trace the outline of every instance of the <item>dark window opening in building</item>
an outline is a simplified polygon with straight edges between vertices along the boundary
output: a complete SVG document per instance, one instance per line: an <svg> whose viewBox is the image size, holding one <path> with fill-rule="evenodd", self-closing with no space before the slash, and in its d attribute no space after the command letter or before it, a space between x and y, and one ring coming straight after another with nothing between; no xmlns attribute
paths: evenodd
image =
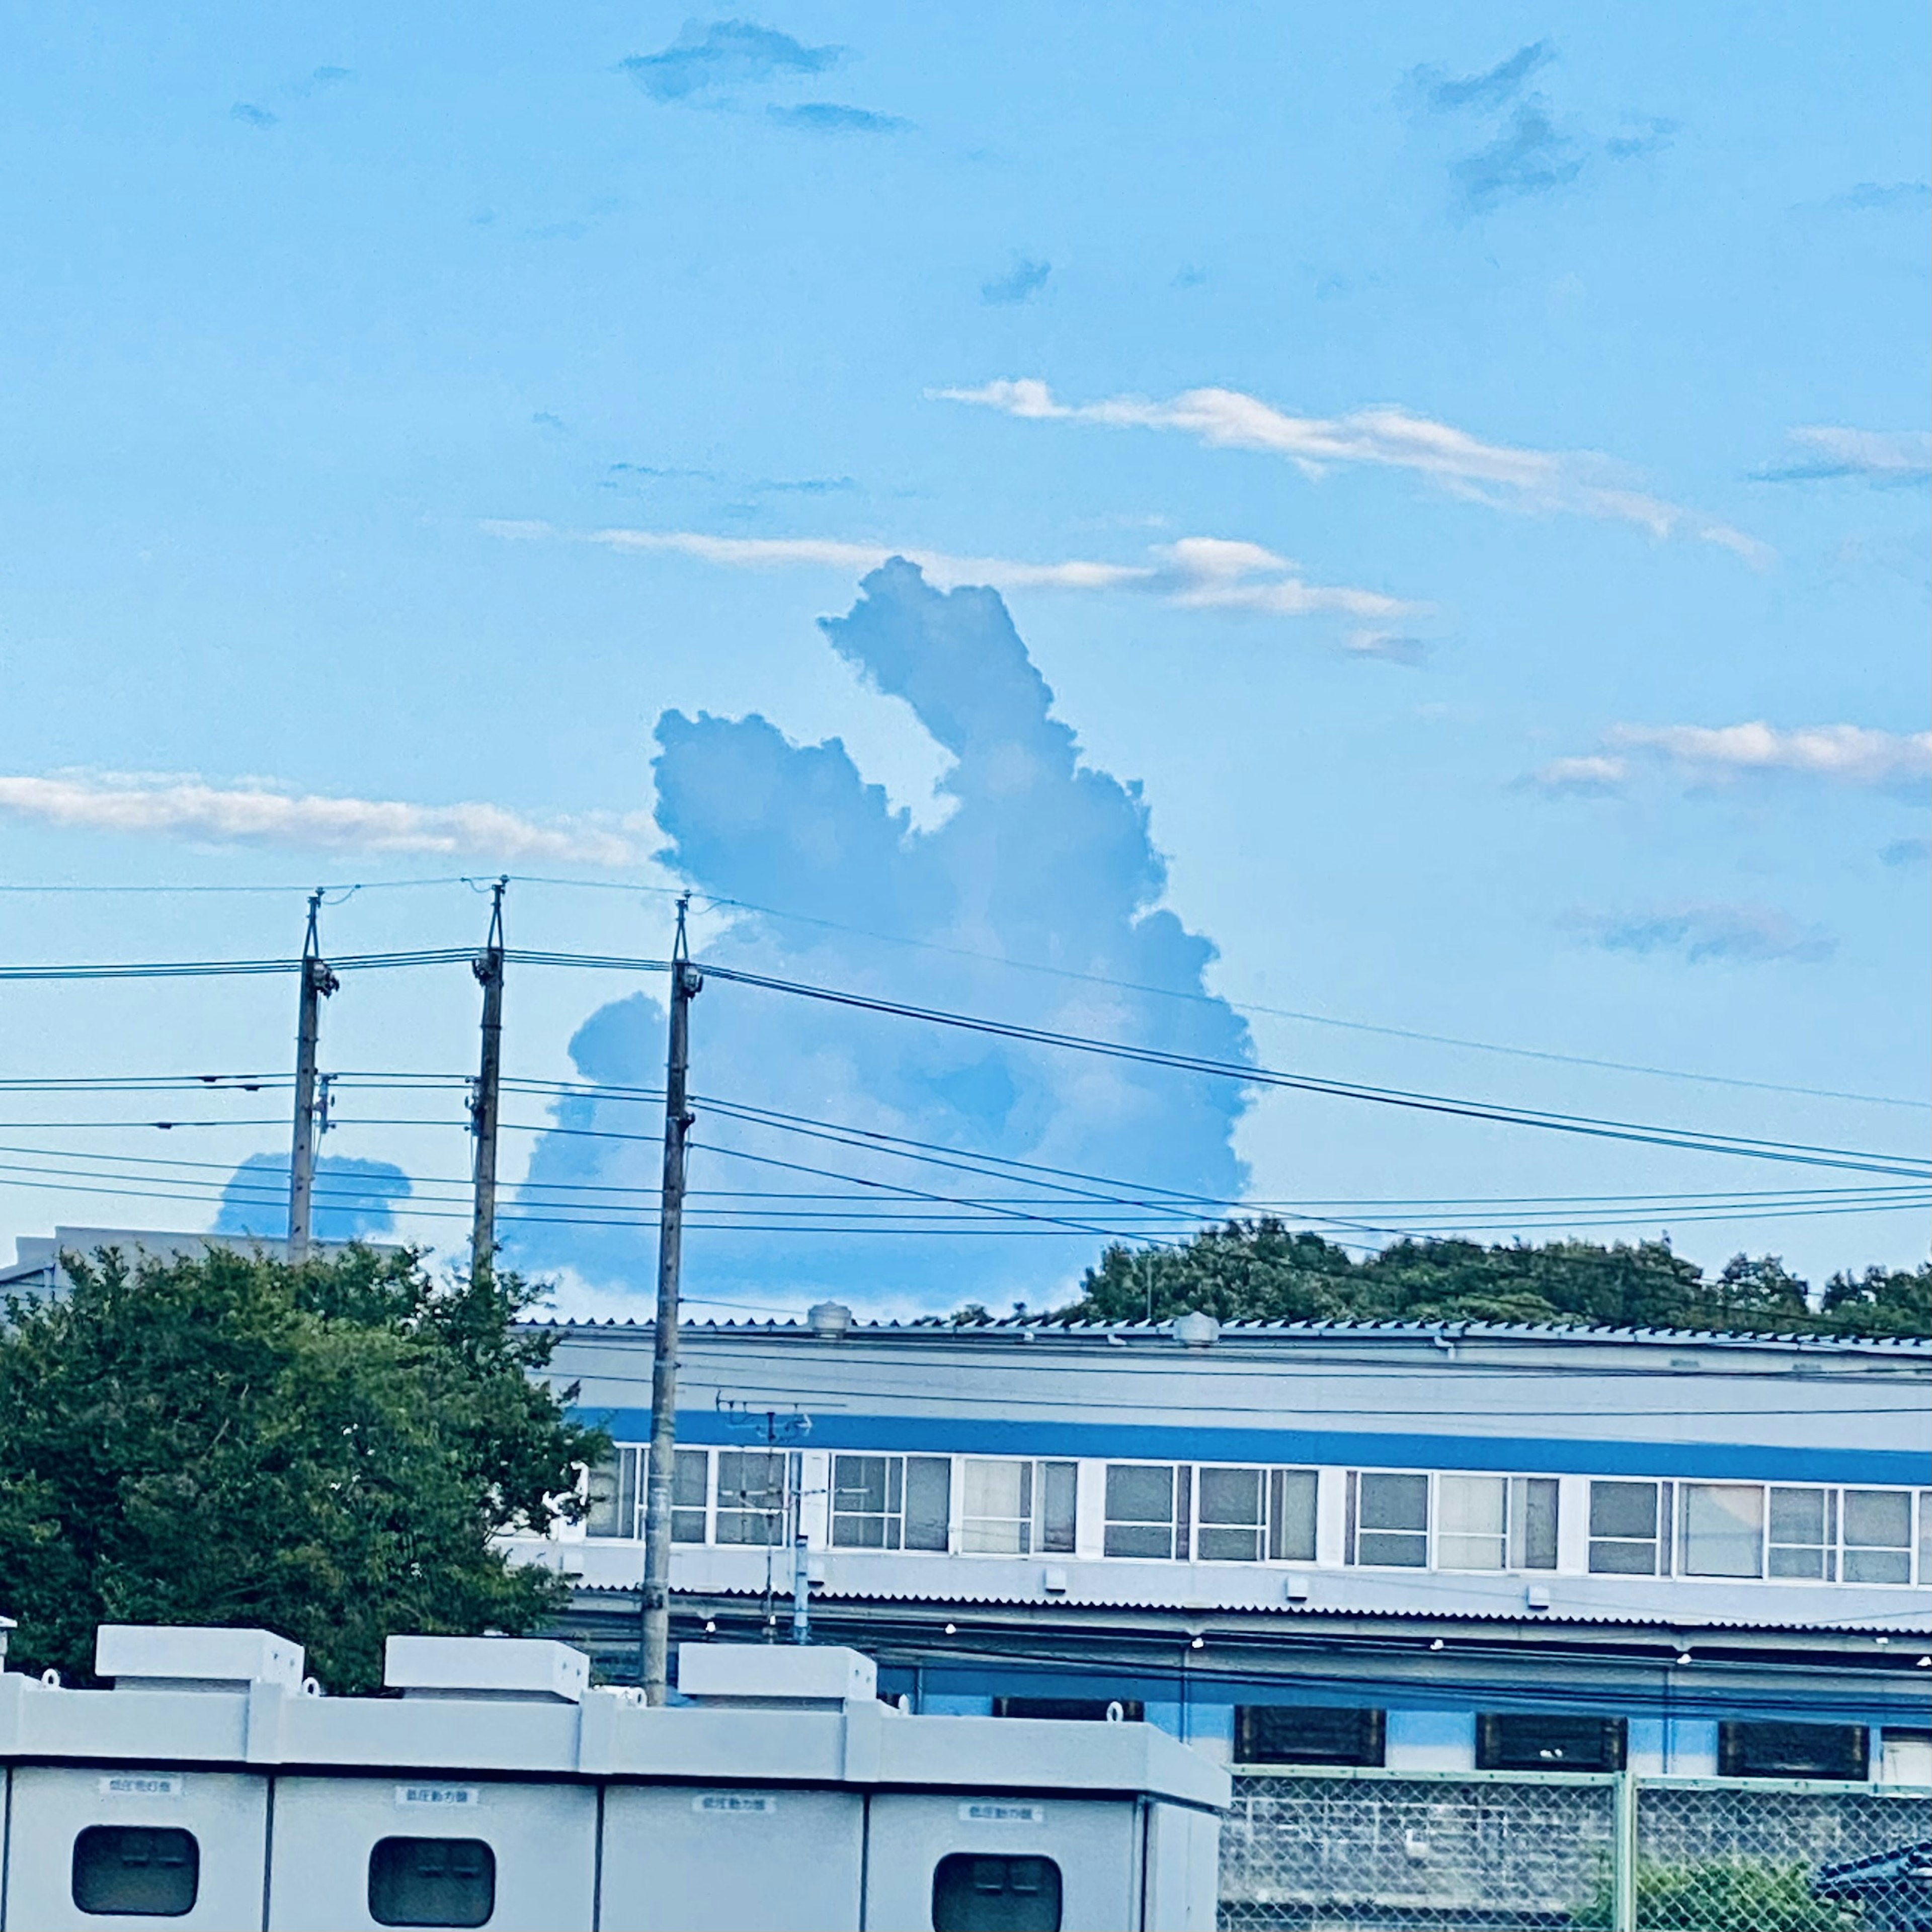
<svg viewBox="0 0 1932 1932"><path fill-rule="evenodd" d="M492 1848L480 1840L394 1837L379 1840L369 1856L367 1905L371 1918L384 1925L472 1928L484 1925L494 1912L496 1865Z"/></svg>
<svg viewBox="0 0 1932 1932"><path fill-rule="evenodd" d="M1058 1720L1138 1722L1144 1720L1144 1708L1142 1700L1134 1699L1085 1699L1015 1696L1004 1696L994 1699L993 1714L998 1717Z"/></svg>
<svg viewBox="0 0 1932 1932"><path fill-rule="evenodd" d="M1568 1770L1583 1772L1618 1772L1625 1767L1627 1726L1624 1719L1557 1714L1479 1714L1477 1731L1477 1768L1489 1770Z"/></svg>
<svg viewBox="0 0 1932 1932"><path fill-rule="evenodd" d="M942 1858L934 1874L931 1922L936 1932L1058 1932L1061 1923L1061 1875L1057 1862L1043 1857L953 1854Z"/></svg>
<svg viewBox="0 0 1932 1932"><path fill-rule="evenodd" d="M1803 1778L1862 1782L1869 1778L1870 1735L1868 1726L1772 1721L1727 1721L1719 1724L1719 1775L1725 1777Z"/></svg>
<svg viewBox="0 0 1932 1932"><path fill-rule="evenodd" d="M179 1828L98 1825L82 1829L74 1840L71 1870L71 1896L76 1908L86 1914L163 1917L182 1916L193 1910L199 1894L199 1846L192 1832Z"/></svg>
<svg viewBox="0 0 1932 1932"><path fill-rule="evenodd" d="M1242 1706L1235 1711L1235 1756L1238 1762L1253 1764L1312 1765L1379 1767L1385 1762L1385 1715L1382 1710L1295 1706Z"/></svg>

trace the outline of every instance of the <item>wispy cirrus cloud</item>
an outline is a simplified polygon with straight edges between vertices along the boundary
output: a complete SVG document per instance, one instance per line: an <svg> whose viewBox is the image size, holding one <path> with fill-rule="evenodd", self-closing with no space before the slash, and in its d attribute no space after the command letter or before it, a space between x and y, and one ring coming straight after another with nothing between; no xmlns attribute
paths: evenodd
<svg viewBox="0 0 1932 1932"><path fill-rule="evenodd" d="M1816 962L1831 956L1836 946L1830 935L1774 908L1717 904L1695 904L1626 914L1578 913L1567 922L1578 935L1604 950L1641 956L1674 957L1688 964Z"/></svg>
<svg viewBox="0 0 1932 1932"><path fill-rule="evenodd" d="M1332 617L1353 622L1348 647L1366 656L1412 656L1417 646L1405 628L1428 614L1428 606L1370 590L1309 583L1294 562L1258 544L1225 538L1192 537L1151 547L1146 562L1125 563L1078 559L1048 562L955 555L917 546L892 545L822 538L736 538L688 531L611 529L572 535L542 522L496 521L484 525L490 533L514 541L556 539L586 542L622 552L681 555L723 568L754 571L814 566L864 576L896 556L917 565L928 580L943 588L985 585L1006 592L1018 590L1139 592L1180 608L1285 618Z"/></svg>
<svg viewBox="0 0 1932 1932"><path fill-rule="evenodd" d="M1604 735L1603 750L1552 760L1532 775L1531 783L1552 794L1618 790L1635 776L1639 762L1660 763L1683 777L1706 783L1754 776L1793 775L1863 788L1916 788L1932 777L1932 733L1898 734L1844 724L1781 729L1759 721L1724 727L1616 725Z"/></svg>
<svg viewBox="0 0 1932 1932"><path fill-rule="evenodd" d="M0 814L70 829L160 836L217 843L370 854L468 856L508 860L543 860L615 868L637 862L649 830L644 818L539 822L497 806L472 802L443 806L286 792L254 784L220 787L194 775L124 775L63 772L45 776L0 775Z"/></svg>
<svg viewBox="0 0 1932 1932"><path fill-rule="evenodd" d="M814 101L789 105L772 105L766 109L767 117L778 124L806 132L824 134L888 135L909 131L914 124L904 118L832 102Z"/></svg>
<svg viewBox="0 0 1932 1932"><path fill-rule="evenodd" d="M1327 418L1292 415L1243 392L1214 387L1191 390L1165 400L1122 394L1081 405L1060 402L1042 380L999 379L974 388L946 387L928 392L935 398L992 409L1022 420L1071 422L1180 432L1210 448L1252 451L1286 458L1312 479L1334 466L1366 466L1397 469L1422 476L1457 496L1499 508L1534 513L1567 513L1636 524L1660 539L1685 535L1727 548L1756 562L1768 558L1766 548L1736 529L1621 483L1607 458L1588 452L1552 452L1485 441L1451 426L1388 405Z"/></svg>
<svg viewBox="0 0 1932 1932"><path fill-rule="evenodd" d="M1045 289L1052 274L1052 266L1048 262L1020 256L1005 274L990 278L981 285L981 299L989 305L1014 305L1025 303Z"/></svg>
<svg viewBox="0 0 1932 1932"><path fill-rule="evenodd" d="M1881 432L1829 425L1794 428L1787 436L1792 450L1782 463L1768 466L1755 472L1758 480L1772 482L1855 480L1881 486L1917 486L1932 480L1932 434L1918 430Z"/></svg>

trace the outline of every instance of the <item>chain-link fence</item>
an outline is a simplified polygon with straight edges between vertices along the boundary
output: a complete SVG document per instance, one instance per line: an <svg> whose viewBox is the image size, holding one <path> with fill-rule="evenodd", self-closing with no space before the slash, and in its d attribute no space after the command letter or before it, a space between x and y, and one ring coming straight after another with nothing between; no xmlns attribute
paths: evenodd
<svg viewBox="0 0 1932 1932"><path fill-rule="evenodd" d="M1570 1927L1624 1932L1932 1932L1932 1821L1923 1790L1574 1774L1343 1772L1282 1768L1240 1772L1222 1838L1220 1924L1231 1932L1263 1928L1316 1932L1522 1932Z"/></svg>

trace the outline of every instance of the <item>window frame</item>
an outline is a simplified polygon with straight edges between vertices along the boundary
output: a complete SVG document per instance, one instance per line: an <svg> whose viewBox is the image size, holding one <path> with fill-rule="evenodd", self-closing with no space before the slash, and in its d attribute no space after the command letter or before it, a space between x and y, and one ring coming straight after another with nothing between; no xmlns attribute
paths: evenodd
<svg viewBox="0 0 1932 1932"><path fill-rule="evenodd" d="M1586 1574L1669 1578L1673 1575L1675 1495L1676 1484L1672 1479L1592 1476L1588 1479L1586 1530ZM1596 1498L1599 1488L1647 1488L1653 1497L1652 1530L1646 1538L1599 1532L1596 1526ZM1599 1568L1594 1558L1598 1544L1621 1547L1648 1546L1652 1554L1652 1567L1647 1570Z"/></svg>
<svg viewBox="0 0 1932 1932"><path fill-rule="evenodd" d="M953 1483L957 1456L915 1452L838 1450L831 1452L827 1472L826 1547L838 1551L920 1555L954 1553L958 1543ZM911 1484L910 1472L912 1464L940 1466L944 1474L941 1539L938 1545L907 1544L905 1533ZM840 1509L840 1465L856 1462L878 1462L885 1465L883 1507L880 1509ZM876 1522L880 1527L878 1542L841 1540L841 1523Z"/></svg>
<svg viewBox="0 0 1932 1932"><path fill-rule="evenodd" d="M1080 1486L1078 1459L1064 1457L1004 1457L960 1454L953 1456L953 1494L950 1511L950 1550L955 1554L977 1558L1013 1558L1040 1556L1073 1556L1077 1551ZM974 1512L968 1508L968 1486L975 1467L1021 1472L1024 1498L1022 1514L1010 1516ZM1021 1532L1018 1549L974 1548L970 1543L976 1526L1016 1526ZM1070 1482L1072 1507L1062 1525L1051 1520L1050 1491L1061 1480Z"/></svg>

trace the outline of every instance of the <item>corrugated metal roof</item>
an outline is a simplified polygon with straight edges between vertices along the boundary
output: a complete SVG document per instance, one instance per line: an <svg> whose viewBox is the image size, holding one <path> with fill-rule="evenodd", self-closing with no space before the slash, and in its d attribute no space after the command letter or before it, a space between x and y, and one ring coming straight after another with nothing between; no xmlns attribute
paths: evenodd
<svg viewBox="0 0 1932 1932"><path fill-rule="evenodd" d="M812 1602L859 1608L870 1604L919 1606L938 1616L950 1606L1074 1611L1115 1610L1194 1618L1268 1618L1306 1621L1385 1619L1410 1625L1474 1623L1538 1627L1559 1625L1689 1633L1715 1630L1758 1634L1772 1640L1781 1636L1910 1636L1925 1642L1923 1609L1905 1605L1888 1620L1836 1621L1824 1623L1768 1622L1742 1618L1621 1616L1581 1611L1441 1610L1372 1606L1231 1604L1204 1606L1199 1603L959 1591L940 1596L885 1588L854 1594L814 1587ZM673 1594L761 1600L767 1592L756 1586L716 1583L694 1593L680 1589ZM588 1585L578 1581L574 1587L586 1596L635 1598L635 1586Z"/></svg>
<svg viewBox="0 0 1932 1932"><path fill-rule="evenodd" d="M1498 1340L1551 1343L1580 1342L1824 1349L1836 1352L1872 1352L1932 1358L1932 1337L1873 1337L1557 1324L1337 1320L1292 1322L1241 1321L1221 1324L1222 1339L1298 1340L1341 1337L1400 1340ZM932 1340L959 1342L988 1335L1031 1334L1105 1342L1109 1336L1170 1337L1172 1322L1074 1322L1013 1316L961 1325L937 1316L908 1321L854 1321L842 1339L846 1345L855 1340ZM802 1318L710 1321L683 1322L683 1332L732 1336L781 1336L820 1340ZM562 1331L650 1330L651 1321L612 1317L581 1320L547 1319L527 1325Z"/></svg>

